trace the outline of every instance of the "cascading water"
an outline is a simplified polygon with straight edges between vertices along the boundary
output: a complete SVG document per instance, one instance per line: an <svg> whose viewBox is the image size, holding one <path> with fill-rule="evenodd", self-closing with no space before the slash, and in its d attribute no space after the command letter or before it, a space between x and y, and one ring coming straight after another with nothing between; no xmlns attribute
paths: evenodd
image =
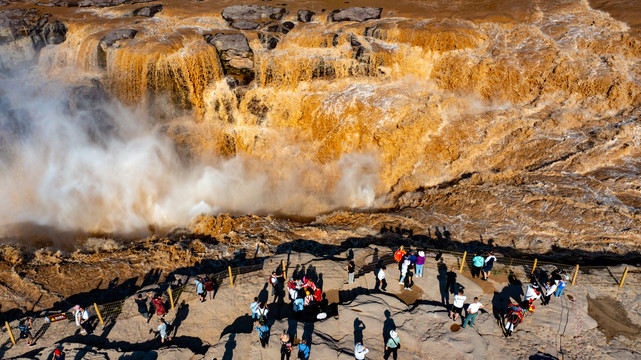
<svg viewBox="0 0 641 360"><path fill-rule="evenodd" d="M332 22L318 8L312 22L300 21L295 12L262 8L263 15L243 22L221 18L220 11L198 3L186 10L178 1L165 3L163 10L151 18L129 17L140 4L98 9L57 9L56 15L68 26L66 41L40 49L36 70L6 75L1 86L3 131L0 217L3 225L30 222L73 230L116 233L182 225L200 213L250 213L313 216L344 208L380 208L423 205L427 212L413 215L421 221L450 220L461 235L493 230L499 242L521 235L524 248L534 240L573 235L574 241L618 239L630 245L640 234L617 235L623 229L635 226L641 201L632 189L638 186L638 119L641 100L641 42L634 29L580 0L555 4L538 2L510 7L492 17L489 8L470 16L453 16L447 4L434 9L421 5L413 17L402 2L397 13L362 21ZM591 216L604 237L546 218L552 206L567 223ZM107 96L88 103L74 91L79 88L99 90ZM606 220L598 214L614 210L617 220ZM15 135L7 131L17 123L27 125ZM533 229L543 223L559 231ZM481 209L473 200L487 202ZM572 193L561 190L567 183Z"/></svg>

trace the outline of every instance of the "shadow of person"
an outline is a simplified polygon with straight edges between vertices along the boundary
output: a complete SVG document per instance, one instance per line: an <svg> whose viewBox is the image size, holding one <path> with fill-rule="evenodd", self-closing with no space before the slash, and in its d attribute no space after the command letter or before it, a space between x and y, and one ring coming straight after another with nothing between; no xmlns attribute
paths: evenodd
<svg viewBox="0 0 641 360"><path fill-rule="evenodd" d="M269 284L267 283L266 282L264 286L261 290L258 295L259 302L265 304L267 303L269 299L269 295L268 288Z"/></svg>
<svg viewBox="0 0 641 360"><path fill-rule="evenodd" d="M364 323L357 317L354 321L354 342L355 344L360 343L362 344L363 340L363 330L366 328Z"/></svg>
<svg viewBox="0 0 641 360"><path fill-rule="evenodd" d="M237 343L235 339L236 334L232 333L229 338L225 345L225 351L222 357L222 360L232 360L233 358L233 351L236 347Z"/></svg>
<svg viewBox="0 0 641 360"><path fill-rule="evenodd" d="M177 310L176 313L174 320L172 321L173 333L173 337L176 337L178 329L183 321L186 319L189 313L189 305L183 301Z"/></svg>
<svg viewBox="0 0 641 360"><path fill-rule="evenodd" d="M437 278L439 285L439 289L441 297L441 303L446 306L449 305L449 293L447 287L447 271L448 273L447 265L442 261L440 261L437 266L438 271Z"/></svg>
<svg viewBox="0 0 641 360"><path fill-rule="evenodd" d="M307 345L311 347L312 341L312 337L314 330L314 322L311 321L309 322L304 323L303 332L301 339L303 339L307 341Z"/></svg>
<svg viewBox="0 0 641 360"><path fill-rule="evenodd" d="M389 310L385 310L384 314L386 318L383 324L383 335L384 343L386 343L389 338L389 334L391 330L396 330L396 326L394 321L391 317L391 314Z"/></svg>
<svg viewBox="0 0 641 360"><path fill-rule="evenodd" d="M507 311L508 306L513 300L517 303L521 303L523 292L522 286L507 285L502 288L500 292L495 291L492 300L492 313L498 324L503 325L504 321Z"/></svg>
<svg viewBox="0 0 641 360"><path fill-rule="evenodd" d="M347 256L348 261L349 260L353 260L354 258L354 253L352 249L349 249Z"/></svg>

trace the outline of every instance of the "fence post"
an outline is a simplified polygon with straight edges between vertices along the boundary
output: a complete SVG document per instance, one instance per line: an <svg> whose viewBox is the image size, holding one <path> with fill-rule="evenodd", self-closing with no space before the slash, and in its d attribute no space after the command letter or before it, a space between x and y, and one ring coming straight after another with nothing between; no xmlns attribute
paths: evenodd
<svg viewBox="0 0 641 360"><path fill-rule="evenodd" d="M574 286L575 282L579 269L579 265L577 263L575 270L572 280L571 285Z"/></svg>
<svg viewBox="0 0 641 360"><path fill-rule="evenodd" d="M94 307L97 315L101 324L104 324L104 322L100 312L96 303L94 303Z"/></svg>
<svg viewBox="0 0 641 360"><path fill-rule="evenodd" d="M463 258L462 256L462 261L460 267L459 273L462 273L465 262L466 257L467 253L467 251L464 251Z"/></svg>
<svg viewBox="0 0 641 360"><path fill-rule="evenodd" d="M229 275L230 281L230 283L232 287L234 286L232 272L231 266L228 266Z"/></svg>
<svg viewBox="0 0 641 360"><path fill-rule="evenodd" d="M172 292L171 285L169 285L168 290L168 292L170 300L171 308L172 310L175 309L173 296Z"/></svg>
<svg viewBox="0 0 641 360"><path fill-rule="evenodd" d="M10 337L13 344L15 345L16 343L15 339L10 326L8 322L6 320L5 324Z"/></svg>
<svg viewBox="0 0 641 360"><path fill-rule="evenodd" d="M533 275L537 265L538 260L539 259L535 258L531 272L531 275Z"/></svg>
<svg viewBox="0 0 641 360"><path fill-rule="evenodd" d="M624 273L620 282L619 287L623 287L623 285L625 281L629 268L630 267L626 266Z"/></svg>
<svg viewBox="0 0 641 360"><path fill-rule="evenodd" d="M281 264L281 265L283 272L283 277L286 282L287 279L287 270L286 272L285 262L283 258Z"/></svg>

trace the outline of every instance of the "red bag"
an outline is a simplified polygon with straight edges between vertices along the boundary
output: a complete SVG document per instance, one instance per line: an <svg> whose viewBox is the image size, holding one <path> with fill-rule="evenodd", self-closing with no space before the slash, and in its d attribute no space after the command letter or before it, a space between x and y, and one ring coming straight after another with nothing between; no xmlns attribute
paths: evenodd
<svg viewBox="0 0 641 360"><path fill-rule="evenodd" d="M320 288L316 288L315 292L314 293L314 297L315 301L316 301L320 302L322 298L322 290Z"/></svg>
<svg viewBox="0 0 641 360"><path fill-rule="evenodd" d="M394 255L394 260L398 262L402 261L403 257L406 253L406 252L402 250L398 250Z"/></svg>

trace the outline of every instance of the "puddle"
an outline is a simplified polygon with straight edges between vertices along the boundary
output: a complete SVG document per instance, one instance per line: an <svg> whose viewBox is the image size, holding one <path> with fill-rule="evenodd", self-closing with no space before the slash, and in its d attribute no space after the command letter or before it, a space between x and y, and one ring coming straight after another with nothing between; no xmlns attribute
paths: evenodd
<svg viewBox="0 0 641 360"><path fill-rule="evenodd" d="M641 327L631 322L624 307L617 301L610 297L602 297L592 298L588 297L588 315L597 321L598 327L608 340L621 335L630 338L638 337L641 332Z"/></svg>

